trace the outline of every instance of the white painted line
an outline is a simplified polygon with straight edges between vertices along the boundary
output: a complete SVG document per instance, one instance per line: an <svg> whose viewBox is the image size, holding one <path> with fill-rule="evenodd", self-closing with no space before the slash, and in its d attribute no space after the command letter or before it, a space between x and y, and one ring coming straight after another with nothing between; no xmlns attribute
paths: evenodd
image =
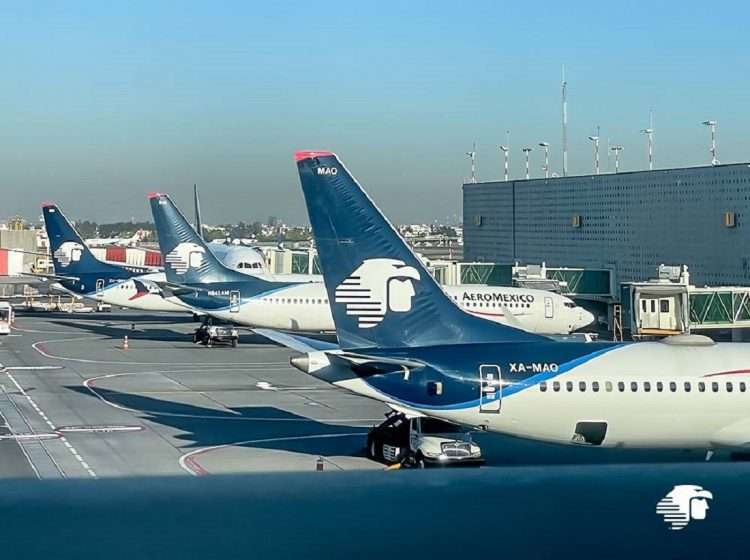
<svg viewBox="0 0 750 560"><path fill-rule="evenodd" d="M355 437L367 436L366 432L360 433L330 434L318 434L303 436L295 436L275 438L268 438L235 442L228 444L224 444L197 449L184 454L180 457L178 461L181 468L193 476L201 476L210 474L205 468L198 463L196 458L201 455L222 449L230 447L255 444L316 439L328 439L348 437ZM345 470L332 463L341 470Z"/></svg>
<svg viewBox="0 0 750 560"><path fill-rule="evenodd" d="M6 370L3 371L16 388L27 400L32 407L41 415L41 411L40 409L32 397L27 393L10 372ZM96 473L89 467L87 468L83 466L84 461L80 455L64 436L60 435L61 440L84 469L91 477L96 477ZM45 416L43 419L48 426L55 432L56 428L52 422Z"/></svg>
<svg viewBox="0 0 750 560"><path fill-rule="evenodd" d="M5 368L5 370L20 371L29 371L50 370L58 370L63 369L64 366L9 366Z"/></svg>
<svg viewBox="0 0 750 560"><path fill-rule="evenodd" d="M70 338L45 340L36 342L31 345L33 349L45 358L56 360L70 361L80 363L98 364L107 365L143 365L166 366L188 366L200 369L224 368L228 366L253 366L259 368L273 366L284 366L285 370L292 368L286 362L242 362L220 363L206 363L206 364L191 362L149 362L127 361L123 360L119 361L110 361L70 357L53 354L48 352L41 346L48 344L86 340L91 341L93 337L87 336L83 337L82 336ZM97 339L108 343L113 340L108 337L101 337Z"/></svg>
<svg viewBox="0 0 750 560"><path fill-rule="evenodd" d="M61 436L57 433L18 433L12 434L0 435L0 440L14 440L18 441L41 440L59 439Z"/></svg>
<svg viewBox="0 0 750 560"><path fill-rule="evenodd" d="M103 425L101 426L70 426L60 427L56 430L60 433L105 433L128 432L137 432L145 430L143 426L131 426L119 425L107 426Z"/></svg>

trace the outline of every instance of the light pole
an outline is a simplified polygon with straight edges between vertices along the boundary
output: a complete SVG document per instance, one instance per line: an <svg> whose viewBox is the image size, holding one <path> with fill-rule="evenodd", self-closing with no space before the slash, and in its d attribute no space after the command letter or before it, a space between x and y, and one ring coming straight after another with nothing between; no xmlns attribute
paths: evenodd
<svg viewBox="0 0 750 560"><path fill-rule="evenodd" d="M619 154L622 149L623 151L623 146L617 145L610 148L613 153L614 151L615 157L615 173L619 173Z"/></svg>
<svg viewBox="0 0 750 560"><path fill-rule="evenodd" d="M642 129L640 133L646 134L648 138L648 152L649 170L653 170L653 136L654 132L653 128Z"/></svg>
<svg viewBox="0 0 750 560"><path fill-rule="evenodd" d="M711 120L706 120L702 124L710 128L711 132L711 145L710 152L712 156L712 165L716 165L720 163L717 157L716 138L716 131L717 121Z"/></svg>
<svg viewBox="0 0 750 560"><path fill-rule="evenodd" d="M533 149L530 147L526 147L522 148L523 153L524 151L525 157L526 174L525 176L527 180L530 178L530 174L529 161L530 153Z"/></svg>
<svg viewBox="0 0 750 560"><path fill-rule="evenodd" d="M504 155L504 180L507 182L509 179L509 145L499 145L499 149Z"/></svg>
<svg viewBox="0 0 750 560"><path fill-rule="evenodd" d="M600 169L599 148L599 144L600 136L589 136L588 138L592 141L594 146L595 168L595 173L596 175L600 174Z"/></svg>
<svg viewBox="0 0 750 560"><path fill-rule="evenodd" d="M470 159L471 163L471 183L476 183L476 144L474 143L472 151L466 152L466 156Z"/></svg>
<svg viewBox="0 0 750 560"><path fill-rule="evenodd" d="M549 162L549 150L550 144L547 142L540 142L538 145L544 149L545 155L545 162L543 168L545 172L545 178L549 178L549 173L550 169Z"/></svg>

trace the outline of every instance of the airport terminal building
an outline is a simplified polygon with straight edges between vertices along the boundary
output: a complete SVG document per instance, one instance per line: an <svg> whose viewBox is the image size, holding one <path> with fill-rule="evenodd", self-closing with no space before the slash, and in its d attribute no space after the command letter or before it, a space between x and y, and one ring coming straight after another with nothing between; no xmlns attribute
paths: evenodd
<svg viewBox="0 0 750 560"><path fill-rule="evenodd" d="M466 261L503 263L545 263L549 266L611 270L615 285L654 278L658 265L687 265L694 285L750 286L750 163L540 179L471 183L463 185L464 250Z"/></svg>

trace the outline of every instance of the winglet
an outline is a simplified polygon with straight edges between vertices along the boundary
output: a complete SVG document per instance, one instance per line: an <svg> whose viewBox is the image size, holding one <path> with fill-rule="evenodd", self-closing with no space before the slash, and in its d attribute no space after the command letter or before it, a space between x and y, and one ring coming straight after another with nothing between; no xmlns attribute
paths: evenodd
<svg viewBox="0 0 750 560"><path fill-rule="evenodd" d="M336 155L332 152L328 151L296 151L295 154L295 161L298 162L302 160L325 156L331 156Z"/></svg>

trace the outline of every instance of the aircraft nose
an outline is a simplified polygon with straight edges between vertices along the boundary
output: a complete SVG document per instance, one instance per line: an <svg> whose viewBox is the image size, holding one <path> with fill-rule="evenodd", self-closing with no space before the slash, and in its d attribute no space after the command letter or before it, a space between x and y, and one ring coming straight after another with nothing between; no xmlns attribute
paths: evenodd
<svg viewBox="0 0 750 560"><path fill-rule="evenodd" d="M574 330L580 329L590 325L594 322L596 318L594 314L587 310L581 307L577 307L577 314L578 316L574 326Z"/></svg>

